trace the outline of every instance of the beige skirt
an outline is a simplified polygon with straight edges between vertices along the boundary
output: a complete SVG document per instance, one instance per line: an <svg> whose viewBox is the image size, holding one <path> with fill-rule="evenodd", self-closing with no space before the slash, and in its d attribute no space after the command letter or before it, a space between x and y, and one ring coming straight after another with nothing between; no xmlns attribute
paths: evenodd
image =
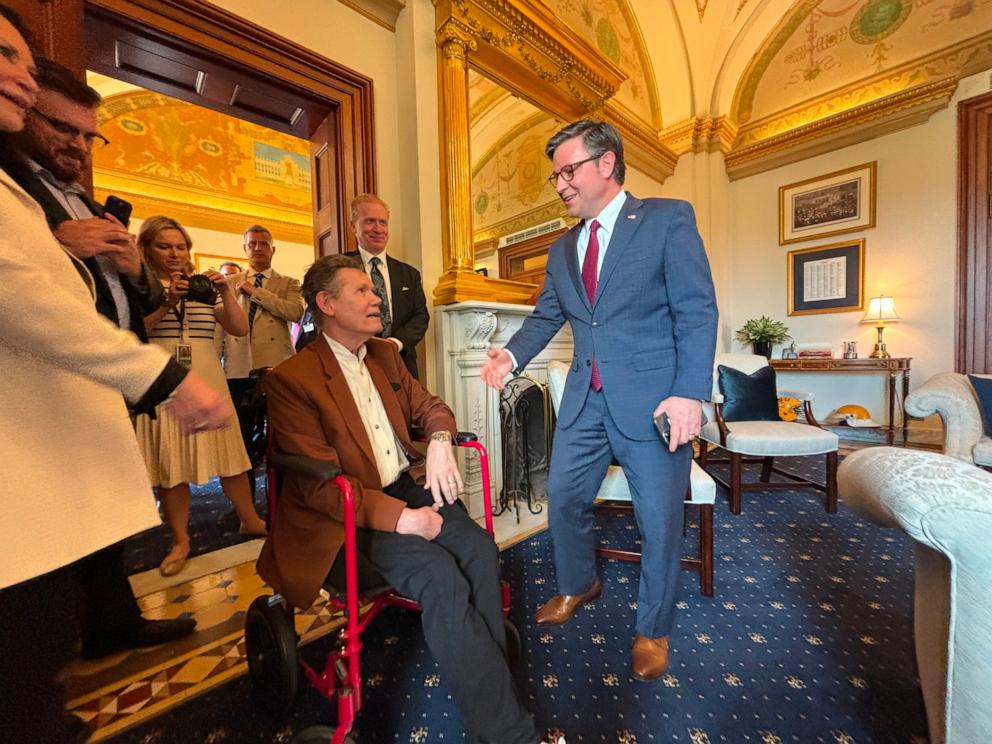
<svg viewBox="0 0 992 744"><path fill-rule="evenodd" d="M160 406L156 409L157 419L153 421L148 415L139 415L135 422L137 437L153 486L171 487L183 483L201 484L216 476L232 476L249 470L251 465L243 443L237 418L233 416L228 425L219 430L186 435L181 430L178 423L170 414L167 407ZM230 400L227 382L212 339L192 339L190 343L192 350L192 370L220 394ZM178 343L176 339L151 339L155 343L173 354Z"/></svg>

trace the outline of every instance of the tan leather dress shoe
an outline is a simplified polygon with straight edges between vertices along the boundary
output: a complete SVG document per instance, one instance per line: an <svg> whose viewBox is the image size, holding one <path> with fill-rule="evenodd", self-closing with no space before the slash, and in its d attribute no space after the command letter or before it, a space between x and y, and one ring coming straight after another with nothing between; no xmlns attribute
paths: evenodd
<svg viewBox="0 0 992 744"><path fill-rule="evenodd" d="M655 680L662 676L668 669L668 658L669 640L668 636L653 638L645 637L637 634L635 640L632 651L632 673L634 678L640 681L647 682Z"/></svg>
<svg viewBox="0 0 992 744"><path fill-rule="evenodd" d="M581 605L593 601L601 594L602 586L598 575L589 590L581 595L556 595L538 609L535 615L535 620L538 625L547 626L561 625L568 621Z"/></svg>

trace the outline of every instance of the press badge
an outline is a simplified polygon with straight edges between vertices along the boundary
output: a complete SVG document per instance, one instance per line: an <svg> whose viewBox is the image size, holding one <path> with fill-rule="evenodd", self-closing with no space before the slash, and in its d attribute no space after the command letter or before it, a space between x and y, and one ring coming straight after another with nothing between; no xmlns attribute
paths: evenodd
<svg viewBox="0 0 992 744"><path fill-rule="evenodd" d="M191 369L192 363L192 347L188 344L179 344L176 346L175 355L176 361L187 369Z"/></svg>

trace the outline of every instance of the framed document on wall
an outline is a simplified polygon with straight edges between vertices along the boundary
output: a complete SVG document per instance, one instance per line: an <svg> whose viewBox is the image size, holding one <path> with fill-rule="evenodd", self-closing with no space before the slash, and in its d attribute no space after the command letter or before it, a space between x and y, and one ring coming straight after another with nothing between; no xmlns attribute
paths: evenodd
<svg viewBox="0 0 992 744"><path fill-rule="evenodd" d="M858 311L864 309L864 238L812 248L790 251L787 259L788 315L798 315Z"/></svg>
<svg viewBox="0 0 992 744"><path fill-rule="evenodd" d="M779 192L779 241L781 245L871 228L875 226L875 190L876 160L836 172L780 187Z"/></svg>

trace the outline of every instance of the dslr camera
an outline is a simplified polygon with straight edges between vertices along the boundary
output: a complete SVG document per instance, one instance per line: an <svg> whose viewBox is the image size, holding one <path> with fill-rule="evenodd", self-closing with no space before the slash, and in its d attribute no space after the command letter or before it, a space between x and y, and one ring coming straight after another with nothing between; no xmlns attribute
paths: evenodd
<svg viewBox="0 0 992 744"><path fill-rule="evenodd" d="M187 300L203 303L211 306L215 305L218 293L214 284L209 277L203 274L196 274L188 277L188 291L186 297Z"/></svg>

